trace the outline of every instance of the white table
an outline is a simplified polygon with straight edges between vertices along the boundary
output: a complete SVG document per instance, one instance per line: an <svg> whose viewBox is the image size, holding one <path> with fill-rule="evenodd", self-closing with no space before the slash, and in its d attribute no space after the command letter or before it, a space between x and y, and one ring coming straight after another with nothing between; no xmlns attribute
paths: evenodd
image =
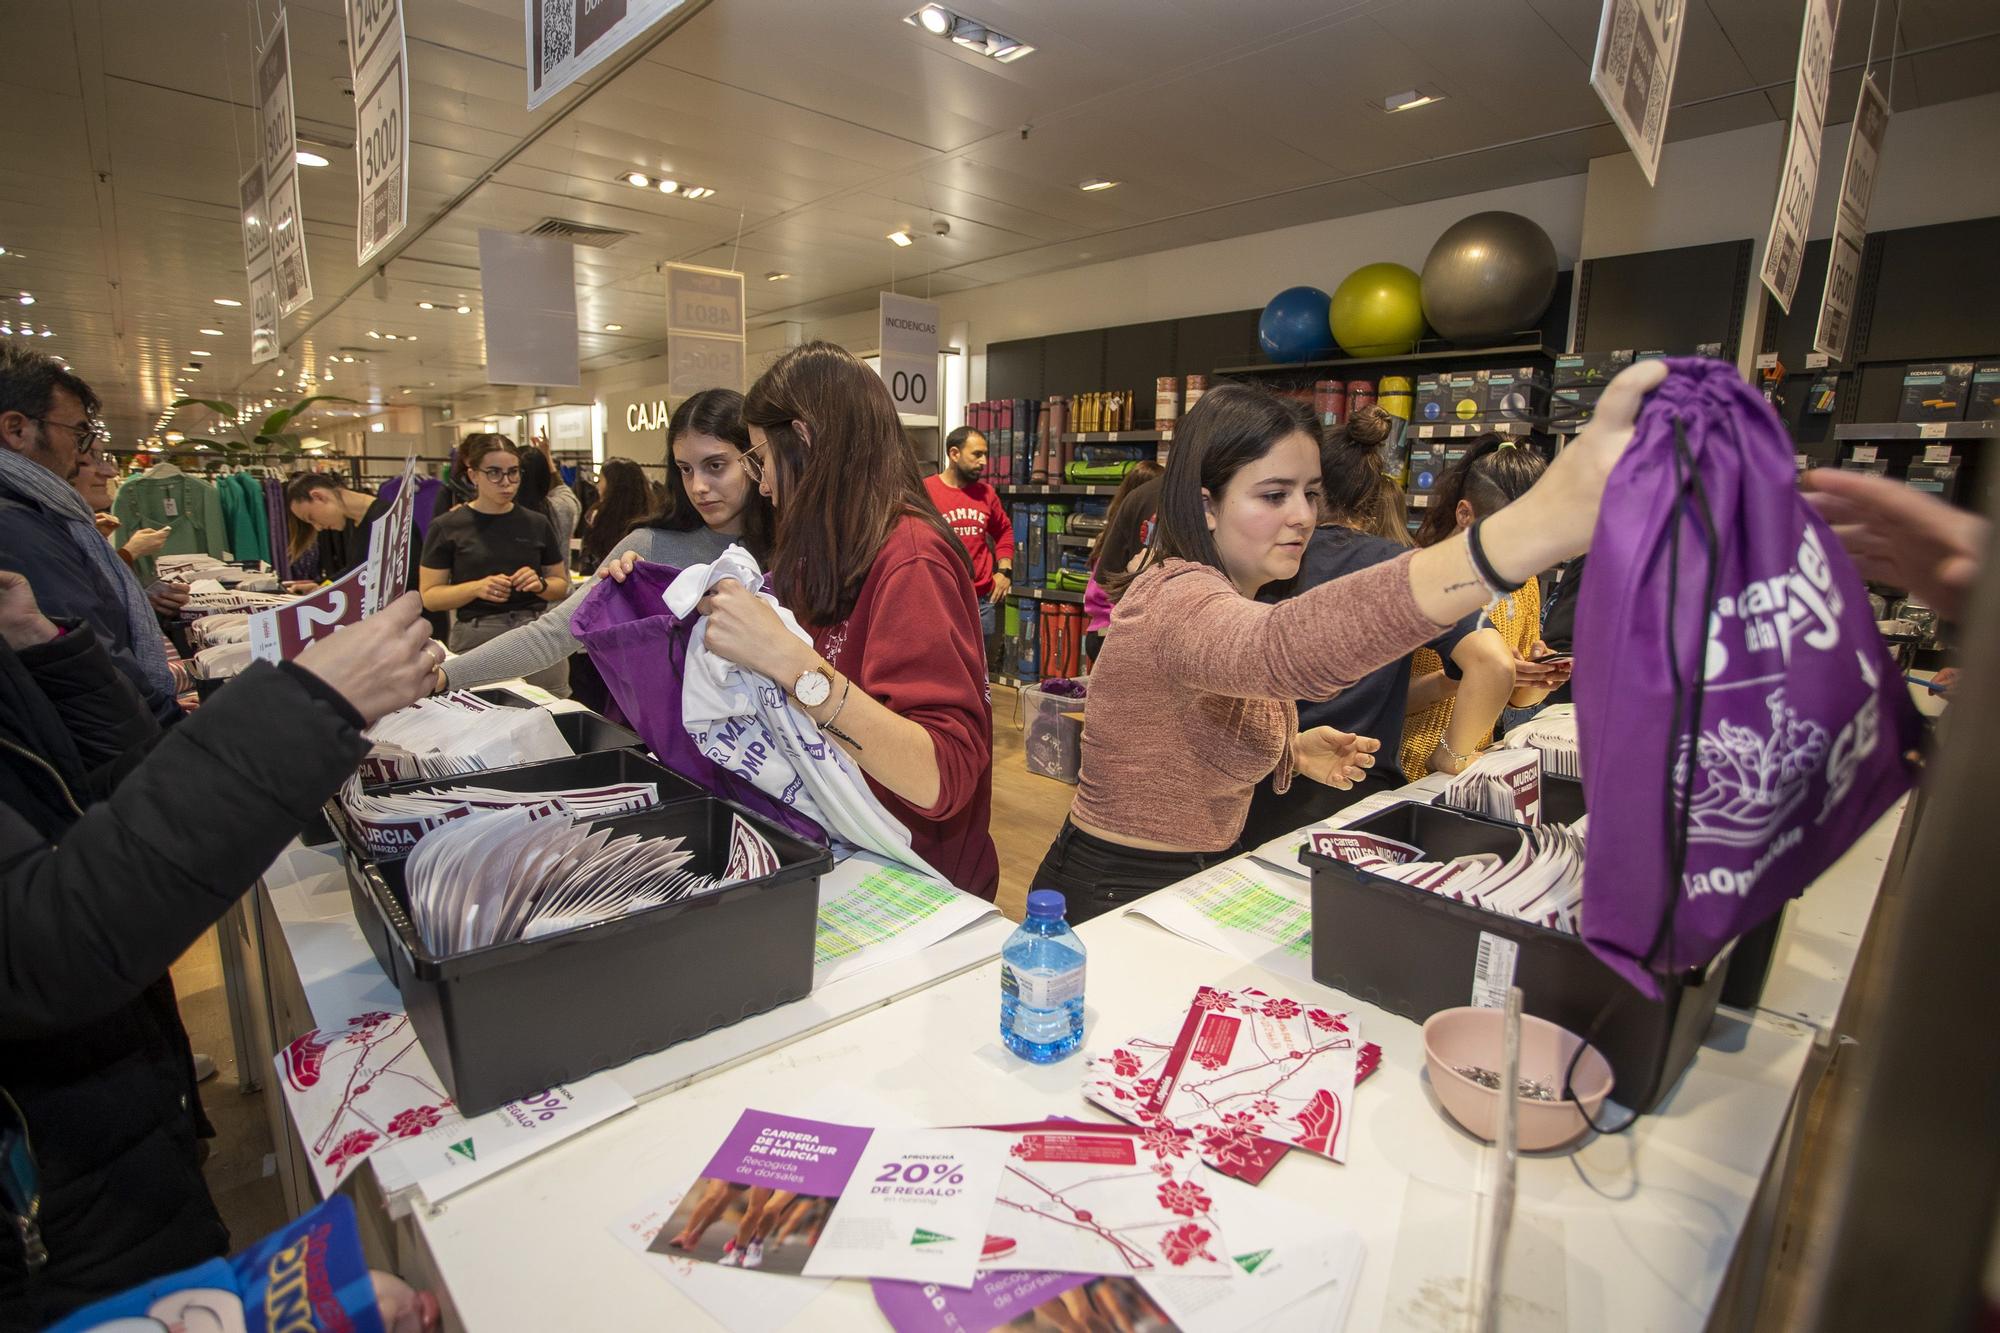
<svg viewBox="0 0 2000 1333"><path fill-rule="evenodd" d="M1101 1118L1080 1096L1081 1058L1042 1068L1015 1060L997 1040L998 965L987 965L649 1104L455 1198L416 1222L431 1267L447 1281L446 1302L466 1329L721 1326L614 1237L610 1227L644 1202L678 1193L746 1107L800 1111L835 1083L853 1084L929 1124L1001 1122L1055 1115ZM1523 1276L1566 1312L1551 1328L1702 1329L1791 1108L1811 1039L1802 1026L1762 1015L1723 1021L1667 1104L1628 1136L1595 1140L1574 1154L1523 1160L1517 1224L1548 1264L1526 1264ZM1383 1068L1359 1090L1350 1162L1343 1166L1293 1153L1262 1187L1329 1212L1363 1234L1369 1251L1350 1329L1393 1328L1429 1286L1464 1274L1463 1250L1434 1234L1435 1220L1470 1217L1484 1148L1433 1109L1416 1024L1363 1005L1363 1035L1384 1047ZM1332 1001L1336 993L1274 977L1122 914L1089 923L1080 931L1090 949L1089 1043L1170 1028L1200 982L1258 986ZM838 1283L787 1327L805 1330L885 1327L863 1283Z"/></svg>

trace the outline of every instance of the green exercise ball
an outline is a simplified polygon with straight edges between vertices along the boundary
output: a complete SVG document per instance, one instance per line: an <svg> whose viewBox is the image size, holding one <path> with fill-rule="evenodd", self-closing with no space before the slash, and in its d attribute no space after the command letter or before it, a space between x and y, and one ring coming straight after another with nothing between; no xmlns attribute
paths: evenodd
<svg viewBox="0 0 2000 1333"><path fill-rule="evenodd" d="M1403 265L1381 261L1357 268L1341 282L1332 295L1329 320L1332 336L1343 350L1355 357L1388 356L1412 352L1425 330L1420 275Z"/></svg>

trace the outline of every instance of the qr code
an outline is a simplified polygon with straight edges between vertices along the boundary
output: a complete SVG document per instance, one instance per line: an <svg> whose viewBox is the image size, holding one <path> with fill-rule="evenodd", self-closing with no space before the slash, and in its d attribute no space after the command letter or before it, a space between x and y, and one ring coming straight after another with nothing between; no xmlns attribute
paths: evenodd
<svg viewBox="0 0 2000 1333"><path fill-rule="evenodd" d="M541 68L545 74L571 59L574 53L574 31L577 0L541 0L542 36Z"/></svg>

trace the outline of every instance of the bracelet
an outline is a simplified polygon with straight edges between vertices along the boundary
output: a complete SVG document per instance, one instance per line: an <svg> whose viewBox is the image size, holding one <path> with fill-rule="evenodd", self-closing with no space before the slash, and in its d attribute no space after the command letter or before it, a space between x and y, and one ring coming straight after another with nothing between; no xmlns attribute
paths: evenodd
<svg viewBox="0 0 2000 1333"><path fill-rule="evenodd" d="M817 724L821 730L835 737L857 752L864 748L849 735L833 725L844 709L852 688L852 679L843 675L843 691L834 711L825 721Z"/></svg>
<svg viewBox="0 0 2000 1333"><path fill-rule="evenodd" d="M1501 577L1490 561L1483 547L1481 528L1486 520L1482 518L1474 522L1467 530L1467 552L1475 573L1488 590L1497 597L1509 595L1524 586L1525 580L1510 582Z"/></svg>
<svg viewBox="0 0 2000 1333"><path fill-rule="evenodd" d="M1461 755L1451 749L1446 741L1441 737L1437 745L1437 749L1443 751L1461 773L1471 763L1473 756L1467 755Z"/></svg>

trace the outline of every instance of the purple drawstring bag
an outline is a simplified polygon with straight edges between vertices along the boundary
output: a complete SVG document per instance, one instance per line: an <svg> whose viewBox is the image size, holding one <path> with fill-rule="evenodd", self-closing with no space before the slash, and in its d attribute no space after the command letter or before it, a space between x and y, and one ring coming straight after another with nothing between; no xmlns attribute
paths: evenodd
<svg viewBox="0 0 2000 1333"><path fill-rule="evenodd" d="M1658 977L1704 964L1811 884L1914 783L1919 722L1902 677L1876 630L1863 582L1831 531L1797 493L1792 445L1772 408L1724 361L1674 357L1667 380L1645 401L1631 446L1612 473L1598 518L1577 612L1575 699L1589 821L1581 935L1596 955L1649 996L1659 997Z"/></svg>
<svg viewBox="0 0 2000 1333"><path fill-rule="evenodd" d="M698 749L683 723L681 681L695 617L676 618L662 596L681 571L671 566L640 562L622 584L608 578L600 579L571 616L571 633L586 649L627 721L665 767L821 846L829 840L819 824L708 758Z"/></svg>

